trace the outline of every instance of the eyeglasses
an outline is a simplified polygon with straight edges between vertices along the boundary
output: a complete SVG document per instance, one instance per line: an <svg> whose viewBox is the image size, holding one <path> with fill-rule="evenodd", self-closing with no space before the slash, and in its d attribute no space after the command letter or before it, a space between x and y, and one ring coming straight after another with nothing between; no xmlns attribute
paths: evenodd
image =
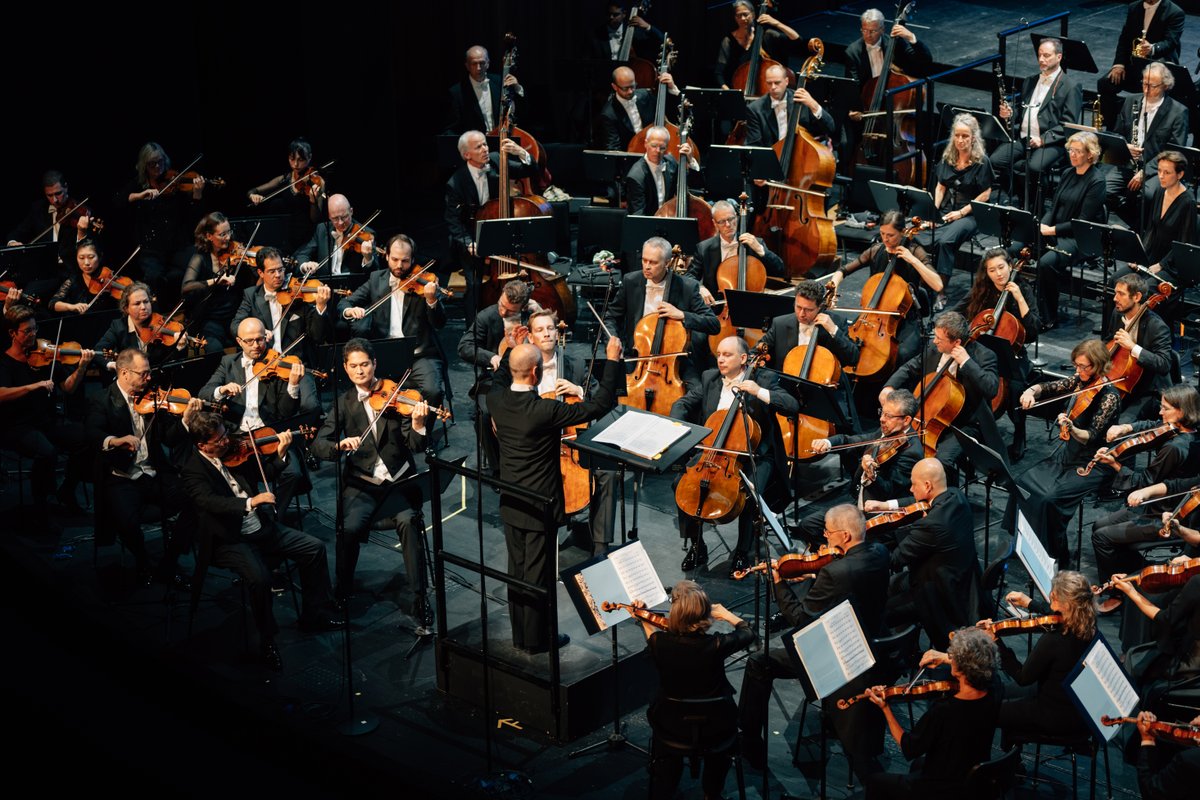
<svg viewBox="0 0 1200 800"><path fill-rule="evenodd" d="M851 536L851 531L844 529L830 529L826 528L824 530L824 534L827 538L833 534L844 533Z"/></svg>
<svg viewBox="0 0 1200 800"><path fill-rule="evenodd" d="M151 371L149 369L145 370L136 370L128 368L123 368L125 372L128 372L138 376L139 377L144 377L149 375Z"/></svg>
<svg viewBox="0 0 1200 800"><path fill-rule="evenodd" d="M903 414L893 414L889 413L882 409L880 409L878 414L880 418L897 419L901 419L906 417L909 415Z"/></svg>
<svg viewBox="0 0 1200 800"><path fill-rule="evenodd" d="M238 337L241 342L251 345L255 345L264 344L267 340L265 336L259 336L261 337L248 338L244 338Z"/></svg>
<svg viewBox="0 0 1200 800"><path fill-rule="evenodd" d="M735 223L737 217L732 216L721 219L713 219L714 224L720 226L731 225Z"/></svg>
<svg viewBox="0 0 1200 800"><path fill-rule="evenodd" d="M1086 151L1084 148L1076 147L1067 147L1067 152L1071 154L1082 154Z"/></svg>
<svg viewBox="0 0 1200 800"><path fill-rule="evenodd" d="M331 221L336 222L349 222L352 218L352 214L347 213L347 214L332 215L329 217Z"/></svg>
<svg viewBox="0 0 1200 800"><path fill-rule="evenodd" d="M1143 88L1157 89L1163 85L1160 81L1160 83L1153 84L1146 81L1142 81Z"/></svg>
<svg viewBox="0 0 1200 800"><path fill-rule="evenodd" d="M624 86L616 85L616 88L620 91L632 91L637 89L638 85L636 82L634 82Z"/></svg>

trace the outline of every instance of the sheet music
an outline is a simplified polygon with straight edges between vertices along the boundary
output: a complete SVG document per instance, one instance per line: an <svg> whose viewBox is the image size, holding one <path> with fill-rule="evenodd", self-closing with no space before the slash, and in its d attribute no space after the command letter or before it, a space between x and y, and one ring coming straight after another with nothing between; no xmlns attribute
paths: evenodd
<svg viewBox="0 0 1200 800"><path fill-rule="evenodd" d="M832 647L847 680L866 671L874 664L874 658L849 601L844 601L822 617L828 631Z"/></svg>
<svg viewBox="0 0 1200 800"><path fill-rule="evenodd" d="M668 596L641 541L635 541L609 552L607 556L582 568L564 584L581 614L586 614L596 626L596 630L602 631L630 617L624 608L606 612L601 609L602 602L631 603L641 599L649 609L668 603Z"/></svg>
<svg viewBox="0 0 1200 800"><path fill-rule="evenodd" d="M662 583L640 539L610 554L608 561L612 562L630 600L642 600L649 608L664 603L668 599Z"/></svg>
<svg viewBox="0 0 1200 800"><path fill-rule="evenodd" d="M657 415L633 410L628 410L596 437L592 441L611 445L642 458L651 459L657 458L672 444L687 434L687 427L679 423Z"/></svg>
<svg viewBox="0 0 1200 800"><path fill-rule="evenodd" d="M793 635L793 643L818 698L825 698L870 668L876 662L850 603L848 599Z"/></svg>
<svg viewBox="0 0 1200 800"><path fill-rule="evenodd" d="M1017 513L1017 539L1015 551L1044 598L1049 601L1052 580L1057 571L1057 563L1047 552L1022 511Z"/></svg>
<svg viewBox="0 0 1200 800"><path fill-rule="evenodd" d="M1099 682L1118 710L1120 716L1128 716L1138 702L1137 694L1107 647L1097 642L1084 657L1084 665L1093 670Z"/></svg>
<svg viewBox="0 0 1200 800"><path fill-rule="evenodd" d="M1084 718L1088 720L1094 732L1106 741L1113 739L1119 731L1119 726L1104 726L1099 722L1102 716L1118 717L1131 715L1139 700L1138 696L1102 636L1098 635L1081 660L1078 673L1069 683L1068 687Z"/></svg>

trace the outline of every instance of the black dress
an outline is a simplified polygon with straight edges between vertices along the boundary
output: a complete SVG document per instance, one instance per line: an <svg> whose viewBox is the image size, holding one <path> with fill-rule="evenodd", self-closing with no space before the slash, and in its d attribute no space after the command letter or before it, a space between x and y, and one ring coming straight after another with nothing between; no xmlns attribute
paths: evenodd
<svg viewBox="0 0 1200 800"><path fill-rule="evenodd" d="M962 169L939 159L934 170L936 183L944 188L942 201L938 211L941 216L964 207L993 185L995 176L989 160L985 155L981 162L970 164ZM948 223L939 225L933 232L927 231L920 233L916 238L917 243L933 250L936 270L947 281L954 271L956 254L960 246L975 234L978 226L972 213Z"/></svg>
<svg viewBox="0 0 1200 800"><path fill-rule="evenodd" d="M732 86L733 76L738 67L750 59L751 49L743 47L733 36L732 31L723 37L719 46L713 74L717 86ZM760 26L758 28L762 35L762 48L770 55L771 59L783 63L787 63L789 39L777 30Z"/></svg>

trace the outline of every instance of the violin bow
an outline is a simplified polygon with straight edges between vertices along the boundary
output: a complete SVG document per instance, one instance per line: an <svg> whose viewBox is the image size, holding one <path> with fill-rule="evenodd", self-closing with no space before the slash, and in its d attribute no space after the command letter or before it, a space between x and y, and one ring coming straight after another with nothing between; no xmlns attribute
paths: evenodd
<svg viewBox="0 0 1200 800"><path fill-rule="evenodd" d="M62 329L63 325L63 318L60 317L57 329L55 342L51 362L49 379L52 385L51 394L53 390L53 383L58 351L61 340Z"/></svg>
<svg viewBox="0 0 1200 800"><path fill-rule="evenodd" d="M302 334L286 348L279 352L275 359L267 362L261 370L254 371L252 376L241 385L240 391L245 389L248 385L273 367L293 348L303 340L307 334Z"/></svg>
<svg viewBox="0 0 1200 800"><path fill-rule="evenodd" d="M246 243L242 247L242 251L237 263L234 267L232 273L233 284L236 284L237 278L240 272L241 267L245 261L250 248L253 246L253 242L257 235L262 223L260 222L255 225L254 230ZM213 289L217 288L215 283Z"/></svg>
<svg viewBox="0 0 1200 800"><path fill-rule="evenodd" d="M404 384L412 372L411 368L404 373L404 374L392 392L388 397L383 407L379 412L374 414L374 417L368 427L359 438L361 447L361 441L374 432L379 419L383 417L383 410L387 408L398 396Z"/></svg>
<svg viewBox="0 0 1200 800"><path fill-rule="evenodd" d="M251 448L255 458L265 490L273 494L273 489L269 481L266 476L259 449L255 440L253 431L248 431L247 434Z"/></svg>
<svg viewBox="0 0 1200 800"><path fill-rule="evenodd" d="M90 196L75 205L72 209L59 218L55 222L35 236L28 244L35 244L44 236L52 231L56 225L60 226L70 217L81 209L86 209L86 204Z"/></svg>
<svg viewBox="0 0 1200 800"><path fill-rule="evenodd" d="M308 274L314 274L331 261L332 257L336 252L343 251L348 247L352 240L352 237L347 237L336 249L332 249L329 255L323 260L312 270ZM362 223L360 223L360 229L364 230L381 214L381 210L376 210ZM353 219L350 224L353 226Z"/></svg>
<svg viewBox="0 0 1200 800"><path fill-rule="evenodd" d="M139 244L135 249L128 257L118 270L112 273L108 280L102 285L100 289L92 298L86 307L84 313L90 310L95 303L112 284L121 273L132 261L140 251L141 247Z"/></svg>
<svg viewBox="0 0 1200 800"><path fill-rule="evenodd" d="M364 311L364 319L385 303L395 294L402 291L419 276L431 268L436 261L435 259L431 259L417 271L410 275Z"/></svg>
<svg viewBox="0 0 1200 800"><path fill-rule="evenodd" d="M1106 379L1095 386L1089 386L1070 393L1056 396L1035 402L1029 407L1030 409L1062 400L1077 396L1093 389L1100 389L1106 386L1123 382L1127 379L1123 376L1114 380Z"/></svg>
<svg viewBox="0 0 1200 800"><path fill-rule="evenodd" d="M203 153L200 153L184 168L176 173L175 177L170 180L163 188L159 190L159 196L161 196L173 186L184 174L192 169L203 157Z"/></svg>
<svg viewBox="0 0 1200 800"><path fill-rule="evenodd" d="M264 198L260 203L265 203L284 192L290 189L297 184L307 179L311 175L319 174L320 170L326 169L332 166L336 160L331 160L330 162L295 180L281 187ZM255 205L252 201L247 207L252 207Z"/></svg>

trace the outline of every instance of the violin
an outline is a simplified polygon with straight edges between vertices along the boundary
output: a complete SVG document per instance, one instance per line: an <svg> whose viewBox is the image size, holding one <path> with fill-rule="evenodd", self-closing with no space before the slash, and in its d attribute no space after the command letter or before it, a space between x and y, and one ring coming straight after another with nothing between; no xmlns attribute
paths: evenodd
<svg viewBox="0 0 1200 800"><path fill-rule="evenodd" d="M151 187L159 190L159 197L169 196L177 192L190 192L194 190L197 179L203 179L197 170L189 170L180 174L175 170L169 170L161 176L158 182L165 184L161 189L151 183ZM216 188L225 187L226 180L219 178L203 178L205 186L210 186Z"/></svg>
<svg viewBox="0 0 1200 800"><path fill-rule="evenodd" d="M937 443L943 432L953 424L965 401L965 391L961 384L949 372L950 365L955 363L952 359L948 359L945 364L934 373L925 376L914 393L918 403L918 414L913 418L912 428L920 433L927 457L933 457L936 453Z"/></svg>
<svg viewBox="0 0 1200 800"><path fill-rule="evenodd" d="M1086 411L1096 397L1105 386L1112 385L1112 382L1097 375L1089 385L1082 391L1077 393L1067 413L1068 420L1060 425L1059 439L1063 441L1070 441L1070 431L1074 421Z"/></svg>
<svg viewBox="0 0 1200 800"><path fill-rule="evenodd" d="M918 501L914 503L896 510L881 512L865 522L865 529L868 534L873 532L877 534L889 529L900 526L925 517L931 505L928 501Z"/></svg>
<svg viewBox="0 0 1200 800"><path fill-rule="evenodd" d="M1186 517L1200 505L1200 487L1196 487L1183 493L1183 497L1171 513L1168 519L1159 530L1158 535L1164 538L1170 537L1178 528L1179 520Z"/></svg>
<svg viewBox="0 0 1200 800"><path fill-rule="evenodd" d="M782 580L795 580L819 571L832 562L844 556L844 551L841 547L830 545L822 545L815 553L799 554L787 554L774 561L764 561L742 570L735 570L732 574L733 579L741 580L753 573L764 572L769 568L774 568Z"/></svg>
<svg viewBox="0 0 1200 800"><path fill-rule="evenodd" d="M624 610L640 621L645 622L660 630L667 631L669 623L669 616L652 611L648 609L630 604L608 601L603 601L600 609L607 613L619 610Z"/></svg>
<svg viewBox="0 0 1200 800"><path fill-rule="evenodd" d="M302 281L297 278L292 277L286 286L282 287L276 294L276 301L283 306L291 305L297 299L314 304L317 299L317 291L325 285L315 278ZM351 290L334 288L330 290L333 296L345 297L351 294Z"/></svg>
<svg viewBox="0 0 1200 800"><path fill-rule="evenodd" d="M1169 440L1179 433L1192 431L1174 423L1167 423L1148 430L1128 436L1114 446L1107 450L1107 455L1112 457L1117 463L1110 465L1116 471L1120 471L1119 458L1125 454L1132 454ZM1093 456L1086 465L1076 469L1078 475L1086 477L1100 460L1098 456Z"/></svg>
<svg viewBox="0 0 1200 800"><path fill-rule="evenodd" d="M749 210L748 195L743 191L738 200L738 227L733 240L738 242L735 255L721 261L716 272L718 291L722 298L726 289L761 293L766 287L766 268L762 261L751 253L747 245L740 242L740 237L748 231ZM752 348L764 336L761 330L736 328L731 321L727 302L718 315L721 325L720 331L708 337L710 349L715 356L722 340L730 336L742 336Z"/></svg>
<svg viewBox="0 0 1200 800"><path fill-rule="evenodd" d="M248 247L234 241L227 252L218 256L218 261L224 266L235 264L239 261L249 266L256 268L260 266L258 256L265 246L261 245L255 245ZM298 266L296 260L289 256L280 256L282 264L286 269L294 269Z"/></svg>
<svg viewBox="0 0 1200 800"><path fill-rule="evenodd" d="M1191 578L1200 573L1200 558L1192 558L1177 562L1147 566L1134 575L1127 575L1123 580L1137 585L1144 593L1157 593L1181 586ZM1115 587L1115 581L1110 580L1101 586L1092 586L1093 594L1101 594Z"/></svg>
<svg viewBox="0 0 1200 800"><path fill-rule="evenodd" d="M250 432L231 435L227 449L221 460L226 467L236 467L253 457L256 451L261 455L269 455L278 451L280 435L273 428L263 427ZM289 432L311 441L317 432L316 426L301 425L298 429Z"/></svg>
<svg viewBox="0 0 1200 800"><path fill-rule="evenodd" d="M378 254L386 257L386 250L375 245L375 234L371 231L366 229L364 225L353 223L344 235L342 246L348 250L364 255Z"/></svg>
<svg viewBox="0 0 1200 800"><path fill-rule="evenodd" d="M7 290L16 289L22 292L21 297L22 302L28 304L40 304L42 301L40 297L33 295L27 293L13 281L9 280L2 280L0 283L0 294L5 294Z"/></svg>
<svg viewBox="0 0 1200 800"><path fill-rule="evenodd" d="M135 282L129 277L115 275L112 270L104 266L99 272L84 276L85 285L90 294L94 296L104 293L108 293L114 299L119 301L127 288Z"/></svg>
<svg viewBox="0 0 1200 800"><path fill-rule="evenodd" d="M863 310L849 328L847 336L860 345L860 356L857 364L846 366L845 371L861 379L894 372L899 351L899 345L897 336L900 323L915 302L909 284L894 271L898 255L891 253L884 271L870 276L865 283L861 296ZM912 227L904 232L904 238L911 238L913 231Z"/></svg>
<svg viewBox="0 0 1200 800"><path fill-rule="evenodd" d="M704 423L712 431L703 442L705 450L696 462L687 468L676 486L675 496L677 507L686 515L701 521L722 524L732 521L741 513L746 501L739 469L738 454L752 452L760 443L761 431L759 424L742 409L743 394L737 391L728 409L715 411ZM748 379L759 365L769 358L761 346L749 355L745 373Z"/></svg>
<svg viewBox="0 0 1200 800"><path fill-rule="evenodd" d="M976 624L977 628L990 632L994 637L1000 637L1019 634L1060 625L1062 621L1060 613L1052 613L1046 615L1031 617L1019 617L990 622L982 621ZM955 632L951 630L949 638L953 639Z"/></svg>
<svg viewBox="0 0 1200 800"><path fill-rule="evenodd" d="M916 110L924 103L921 89L911 89L891 96L892 130L887 130L888 117L885 106L888 91L910 84L913 80L894 65L895 39L888 34L895 25L904 25L915 8L915 0L900 8L892 25L884 24L882 31L883 65L879 76L867 79L863 84L861 98L865 121L856 162L884 167L886 180L924 187L926 180L926 164L916 145ZM896 151L917 154L897 163L895 157ZM896 120L897 111L904 115Z"/></svg>
<svg viewBox="0 0 1200 800"><path fill-rule="evenodd" d="M177 346L181 340L188 346L202 349L208 344L205 337L188 334L182 322L168 320L163 314L153 313L145 326L137 325L136 330L140 341L144 344L162 344L168 346Z"/></svg>
<svg viewBox="0 0 1200 800"><path fill-rule="evenodd" d="M269 349L255 364L255 372L254 376L260 380L275 378L286 380L290 378L293 367L302 365L300 358L294 355L282 355L274 349ZM323 380L328 378L329 373L311 368L306 368L306 372L318 379ZM263 369L258 369L261 364Z"/></svg>
<svg viewBox="0 0 1200 800"><path fill-rule="evenodd" d="M1147 725L1148 730L1157 739L1178 744L1200 745L1200 726L1187 723L1174 723L1155 720ZM1100 720L1103 726L1112 726L1122 724L1130 724L1137 725L1139 719L1132 717L1111 717L1107 715L1103 715Z"/></svg>
<svg viewBox="0 0 1200 800"><path fill-rule="evenodd" d="M408 277L400 282L397 286L397 290L416 295L423 295L425 286L431 283L437 285L437 293L443 297L453 297L455 292L443 287L437 283L437 279L435 275L416 274Z"/></svg>
<svg viewBox="0 0 1200 800"><path fill-rule="evenodd" d="M560 469L563 480L563 489L565 513L569 516L584 509L589 505L591 489L590 471L580 463L579 451L569 446L567 441L576 437L580 431L587 428L586 423L563 428L559 451ZM565 347L567 326L565 322L560 322L557 350L557 363L561 366L564 362L563 352ZM552 390L541 395L542 398L572 404L583 402L577 395L558 395Z"/></svg>
<svg viewBox="0 0 1200 800"><path fill-rule="evenodd" d="M372 391L367 402L378 415L387 410L395 411L404 416L411 416L416 405L424 400L422 396L416 389L399 390L399 386L395 381L384 379L376 389ZM451 416L450 411L434 406L429 406L429 413L443 420L448 420Z"/></svg>
<svg viewBox="0 0 1200 800"><path fill-rule="evenodd" d="M57 344L44 339L38 339L34 350L27 355L27 365L34 369L44 368L54 361L67 365L77 365L81 360L83 350L79 342L64 342ZM95 351L97 355L101 355L107 359L111 360L116 358L116 353L109 349Z"/></svg>
<svg viewBox="0 0 1200 800"><path fill-rule="evenodd" d="M895 699L905 700L925 696L937 696L958 692L958 680L946 680L928 681L912 685L905 684L884 688L885 699L889 701ZM867 692L863 692L852 697L839 699L836 704L840 710L844 710L858 702L868 698Z"/></svg>
<svg viewBox="0 0 1200 800"><path fill-rule="evenodd" d="M634 371L626 376L626 395L617 399L621 404L667 416L672 405L684 395L684 388L676 358L685 355L689 349L690 337L682 322L652 312L637 322L633 336L634 348L639 357ZM674 269L668 269L663 295L664 301L668 297ZM676 263L681 259L680 246L673 247L672 262Z"/></svg>
<svg viewBox="0 0 1200 800"><path fill-rule="evenodd" d="M304 173L295 178L294 184L298 191L303 194L312 202L316 202L317 199L325 194L325 179L319 175L316 168L309 166Z"/></svg>
<svg viewBox="0 0 1200 800"><path fill-rule="evenodd" d="M1109 380L1125 379L1116 386L1124 398L1128 396L1136 386L1144 371L1142 366L1133 356L1131 350L1117 345L1115 338L1104 344L1112 360L1106 376ZM1172 284L1165 282L1158 284L1157 291L1138 310L1130 321L1126 325L1126 330L1132 330L1144 314L1168 299L1172 291Z"/></svg>
<svg viewBox="0 0 1200 800"><path fill-rule="evenodd" d="M150 414L157 410L165 411L173 415L180 416L185 413L189 403L194 397L185 389L156 389L147 391L133 403L135 411L140 414ZM210 411L222 412L227 409L227 404L201 400L202 407Z"/></svg>
<svg viewBox="0 0 1200 800"><path fill-rule="evenodd" d="M817 344L817 333L815 329L808 345L799 345L791 349L784 358L782 372L808 382L835 387L841 379L842 367L839 360L828 348ZM814 440L831 438L835 431L834 423L816 416L799 414L795 418L776 413L786 453L791 454L795 461L806 462L818 460L824 456L812 452ZM836 302L836 286L831 280L826 287L826 294L819 310L820 314ZM801 456L801 452L812 455Z"/></svg>

